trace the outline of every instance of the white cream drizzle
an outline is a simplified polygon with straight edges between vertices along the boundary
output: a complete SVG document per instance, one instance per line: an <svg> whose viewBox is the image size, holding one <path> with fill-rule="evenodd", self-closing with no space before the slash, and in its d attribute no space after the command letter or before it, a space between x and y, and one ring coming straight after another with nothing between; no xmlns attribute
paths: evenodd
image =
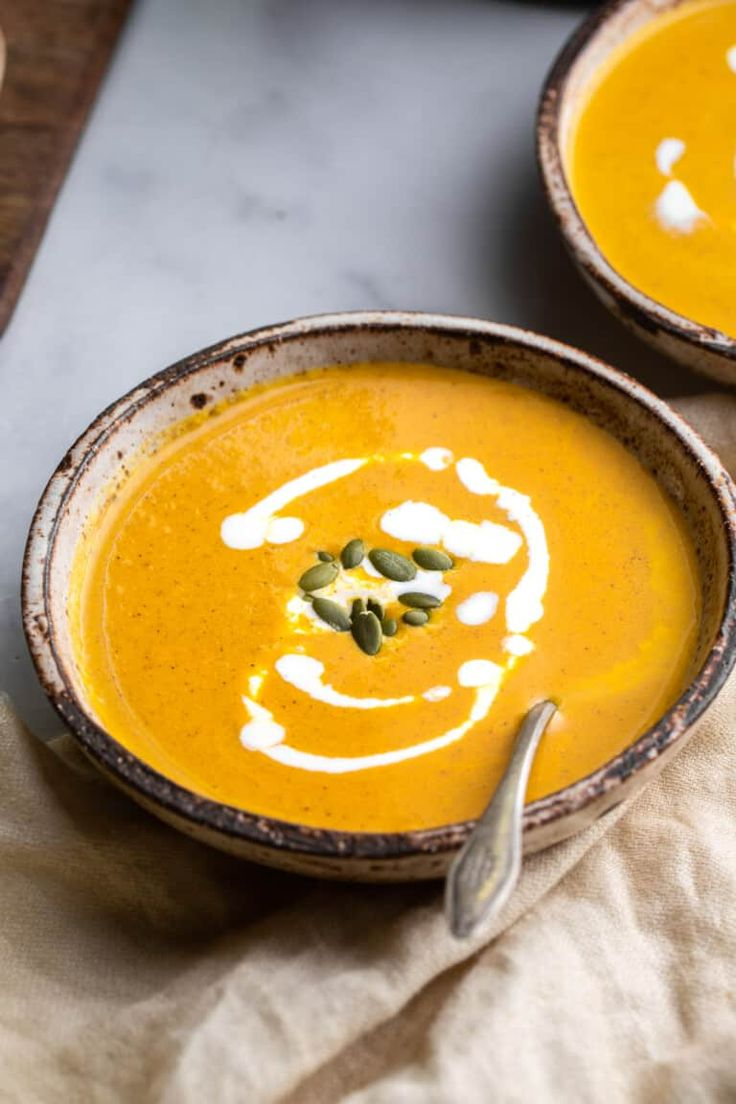
<svg viewBox="0 0 736 1104"><path fill-rule="evenodd" d="M522 539L519 534L502 525L486 520L479 524L461 520L454 520L449 523L442 542L446 550L455 556L475 562L496 565L509 563L522 546Z"/></svg>
<svg viewBox="0 0 736 1104"><path fill-rule="evenodd" d="M466 457L455 462L456 473L468 492L496 497L497 505L524 534L486 519L479 523L451 518L429 503L407 501L383 513L381 529L400 540L442 545L453 555L484 564L508 564L526 541L529 562L522 578L506 599L505 616L508 633L502 645L507 657L504 667L487 659L467 660L457 671L458 686L474 690L474 700L466 720L445 733L411 746L363 756L347 757L321 756L302 751L286 743L284 729L258 700L267 672L249 676L249 694L241 697L250 719L241 729L240 739L246 749L262 752L282 764L313 771L344 773L392 764L433 752L458 740L487 716L506 675L535 646L523 635L543 614L542 602L548 581L549 557L543 524L533 509L529 498L491 478L479 461ZM388 459L377 456L335 461L293 479L243 513L228 516L221 525L221 539L232 549L249 550L270 543L287 543L300 537L306 527L298 517L276 517L279 511L298 498L358 470L368 462ZM420 697L429 702L441 702L453 692L450 686L434 686L420 694L395 698L360 698L344 694L323 680L325 669L321 661L302 653L286 653L274 663L280 678L315 700L337 708L369 709L394 707L414 702ZM401 584L381 577L366 558L359 572L340 570L335 581L321 592L347 609L355 597L374 597L386 605L408 590L421 590L445 601L452 589L440 572L418 571L415 579ZM499 597L489 590L475 593L457 607L457 615L463 624L480 625L494 617ZM296 595L287 602L287 615L295 632L332 630L317 618L309 602ZM454 462L451 450L433 447L418 455L402 452L397 459L420 462L433 471L444 471Z"/></svg>
<svg viewBox="0 0 736 1104"><path fill-rule="evenodd" d="M283 741L285 737L285 728L275 721L271 712L249 696L243 695L242 700L251 719L240 730L240 741L247 750L256 751L265 751Z"/></svg>
<svg viewBox="0 0 736 1104"><path fill-rule="evenodd" d="M681 139L675 138L666 138L661 140L657 147L655 154L655 159L658 170L662 175L667 177L671 176L674 165L682 157L686 150L686 144Z"/></svg>
<svg viewBox="0 0 736 1104"><path fill-rule="evenodd" d="M249 690L251 697L255 699L258 697L264 682L266 671L258 674L253 674L249 676L248 681Z"/></svg>
<svg viewBox="0 0 736 1104"><path fill-rule="evenodd" d="M502 525L486 520L476 523L460 519L451 519L437 508L427 503L408 500L384 513L379 524L383 531L399 540L428 544L440 544L453 555L476 562L491 564L504 564L510 562L523 542L519 534Z"/></svg>
<svg viewBox="0 0 736 1104"><path fill-rule="evenodd" d="M384 532L400 540L417 542L423 544L439 544L450 520L441 510L431 504L409 500L396 507L390 509L382 515L380 526Z"/></svg>
<svg viewBox="0 0 736 1104"><path fill-rule="evenodd" d="M471 595L456 607L456 615L460 622L469 626L477 626L487 623L496 613L499 601L499 597L496 593L480 591Z"/></svg>
<svg viewBox="0 0 736 1104"><path fill-rule="evenodd" d="M324 683L322 679L325 669L324 664L309 655L290 653L276 659L275 668L283 680L317 701L340 708L349 708L365 710L381 708L388 708L411 703L416 700L414 694L397 698L354 697L340 693L329 684Z"/></svg>
<svg viewBox="0 0 736 1104"><path fill-rule="evenodd" d="M454 457L452 451L448 449L440 447L431 447L423 451L419 456L419 461L432 471L440 471L446 469L452 464Z"/></svg>
<svg viewBox="0 0 736 1104"><path fill-rule="evenodd" d="M242 513L236 513L225 518L221 526L221 538L228 547L237 550L250 550L260 547L265 543L287 543L300 537L304 530L303 522L296 518L274 518L277 513L296 499L355 472L368 462L367 458L339 460L314 469L286 483L271 494Z"/></svg>
<svg viewBox="0 0 736 1104"><path fill-rule="evenodd" d="M461 739L477 724L486 718L496 697L499 685L478 689L467 719L459 725L436 737L408 747L369 755L350 757L323 756L303 751L284 743L264 748L264 753L274 760L284 765L301 769L332 774L340 774L392 765L439 750Z"/></svg>
<svg viewBox="0 0 736 1104"><path fill-rule="evenodd" d="M691 233L700 225L710 221L709 216L699 208L687 186L680 180L672 177L674 166L682 157L686 151L686 143L679 138L667 137L660 141L655 151L655 160L659 173L669 179L655 201L654 210L656 217L663 229L670 233L681 234Z"/></svg>
<svg viewBox="0 0 736 1104"><path fill-rule="evenodd" d="M516 634L512 634L504 638L502 642L502 647L507 654L518 657L522 657L531 653L534 649L533 643L524 636Z"/></svg>
<svg viewBox="0 0 736 1104"><path fill-rule="evenodd" d="M294 517L277 517L269 520L266 529L266 542L273 544L285 544L296 540L303 534L305 526L301 519Z"/></svg>
<svg viewBox="0 0 736 1104"><path fill-rule="evenodd" d="M471 458L464 458L456 463L456 470L461 481L468 490L475 494L496 496L498 506L521 530L526 541L529 561L527 569L518 584L506 599L506 624L511 633L524 633L544 615L542 600L546 591L549 572L549 555L544 527L539 517L533 509L530 498L513 489L501 486L497 481L489 476L481 462Z"/></svg>
<svg viewBox="0 0 736 1104"><path fill-rule="evenodd" d="M449 686L439 685L429 689L422 694L422 696L426 701L437 702L445 699L452 694L452 690Z"/></svg>
<svg viewBox="0 0 736 1104"><path fill-rule="evenodd" d="M459 685L468 688L475 688L492 685L500 686L504 671L502 667L487 659L466 660L460 667L457 676Z"/></svg>
<svg viewBox="0 0 736 1104"><path fill-rule="evenodd" d="M489 476L481 462L473 458L466 457L457 461L456 470L458 477L467 490L476 495L498 495L500 488L498 481Z"/></svg>
<svg viewBox="0 0 736 1104"><path fill-rule="evenodd" d="M689 190L681 180L669 180L655 202L655 211L657 218L664 229L670 232L679 233L690 233L699 225L709 220L707 214L699 208Z"/></svg>

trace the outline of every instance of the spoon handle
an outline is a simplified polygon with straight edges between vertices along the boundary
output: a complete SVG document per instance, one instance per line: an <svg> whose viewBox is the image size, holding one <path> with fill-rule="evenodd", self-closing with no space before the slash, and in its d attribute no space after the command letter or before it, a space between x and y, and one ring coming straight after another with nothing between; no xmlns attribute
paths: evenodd
<svg viewBox="0 0 736 1104"><path fill-rule="evenodd" d="M526 715L520 727L509 764L489 804L452 864L447 877L445 896L445 914L451 933L458 938L467 938L505 904L518 879L521 867L522 841L522 824L525 794L532 763L540 740L557 707L552 701L542 701L534 706Z"/></svg>

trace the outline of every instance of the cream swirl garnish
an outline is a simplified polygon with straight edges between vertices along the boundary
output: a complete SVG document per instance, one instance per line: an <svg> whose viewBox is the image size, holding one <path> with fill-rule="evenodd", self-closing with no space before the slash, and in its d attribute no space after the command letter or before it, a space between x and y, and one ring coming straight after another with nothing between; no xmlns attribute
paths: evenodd
<svg viewBox="0 0 736 1104"><path fill-rule="evenodd" d="M250 550L260 547L265 543L288 543L299 538L304 533L304 522L298 518L276 518L276 514L294 500L355 472L368 462L367 458L339 460L314 469L288 482L245 512L231 515L225 518L221 526L221 540L229 547L236 550Z"/></svg>
<svg viewBox="0 0 736 1104"><path fill-rule="evenodd" d="M480 524L460 519L453 520L436 507L422 502L407 501L383 514L380 525L383 531L399 540L442 545L450 554L475 562L491 564L504 564L509 562L521 547L522 540L518 533L503 526L484 519Z"/></svg>
<svg viewBox="0 0 736 1104"><path fill-rule="evenodd" d="M710 221L708 215L699 208L687 186L680 179L672 179L674 166L682 157L686 151L686 143L680 139L669 137L661 140L655 152L655 159L658 170L663 176L670 178L655 201L654 210L657 218L663 228L671 233L690 233L699 225Z"/></svg>
<svg viewBox="0 0 736 1104"><path fill-rule="evenodd" d="M655 152L655 160L658 170L668 181L657 198L654 205L655 215L664 229L671 233L691 233L700 226L712 222L710 216L699 207L690 190L682 180L673 178L674 165L682 158L686 151L685 141L675 137L665 137L659 143ZM736 75L736 45L732 45L725 52L725 64ZM736 158L732 167L736 175Z"/></svg>
<svg viewBox="0 0 736 1104"><path fill-rule="evenodd" d="M282 655L275 663L275 669L283 680L308 695L314 700L340 708L370 709L389 708L411 703L416 700L414 694L397 698L354 697L340 693L321 680L325 670L323 662L304 654L295 653Z"/></svg>
<svg viewBox="0 0 736 1104"><path fill-rule="evenodd" d="M503 668L489 660L483 659L467 660L460 666L457 676L459 685L463 687L474 688L484 687L492 685L500 685L504 673Z"/></svg>
<svg viewBox="0 0 736 1104"><path fill-rule="evenodd" d="M258 749L272 759L284 765L306 770L334 774L340 774L392 765L439 750L461 739L477 724L486 718L500 688L503 669L497 666L495 683L476 690L473 704L466 720L459 725L438 736L409 747L361 756L344 757L319 755L303 751L285 743L280 743Z"/></svg>
<svg viewBox="0 0 736 1104"><path fill-rule="evenodd" d="M501 486L497 481L489 476L480 462L471 458L459 460L456 466L457 473L461 481L468 490L475 494L496 496L498 507L521 529L527 544L529 563L526 571L515 588L508 596L506 602L506 621L509 631L514 634L523 634L544 615L542 601L547 587L549 571L549 555L543 523L532 507L530 498L513 489Z"/></svg>
<svg viewBox="0 0 736 1104"><path fill-rule="evenodd" d="M669 177L675 164L683 155L686 149L686 145L681 139L675 138L664 138L659 144L655 153L655 159L658 170L663 175Z"/></svg>
<svg viewBox="0 0 736 1104"><path fill-rule="evenodd" d="M446 469L452 464L454 457L452 451L448 449L440 447L432 447L425 450L420 454L418 459L428 468L433 471L440 471Z"/></svg>
<svg viewBox="0 0 736 1104"><path fill-rule="evenodd" d="M280 744L285 738L285 728L275 721L271 712L251 697L243 694L242 699L250 717L250 721L241 728L240 737L241 742L247 750L256 751L265 751L270 747Z"/></svg>
<svg viewBox="0 0 736 1104"><path fill-rule="evenodd" d="M504 651L510 655L518 657L522 657L527 655L534 650L534 645L525 636L518 634L512 634L505 637L502 643Z"/></svg>
<svg viewBox="0 0 736 1104"><path fill-rule="evenodd" d="M526 570L505 601L506 635L503 639L504 664L480 657L462 662L456 674L457 687L473 690L473 701L466 720L447 731L413 745L368 755L346 756L320 756L289 745L285 730L260 700L269 671L250 677L248 694L241 697L249 717L240 734L243 746L291 767L336 774L386 766L436 751L464 737L472 728L487 717L505 677L535 647L525 634L542 617L549 570L549 556L544 528L528 497L490 477L481 462L467 456L455 462L451 450L433 446L417 456L411 453L338 460L293 479L245 512L231 515L222 522L221 538L228 547L241 550L298 539L305 527L300 517L277 517L279 512L298 498L353 473L370 462L418 462L439 474L452 466L465 489L474 495L494 497L497 506L520 531L487 519L478 523L449 517L431 503L406 501L386 510L379 523L382 530L395 538L424 545L442 545L450 554L480 565L509 564L525 542L528 559ZM363 710L407 707L421 699L433 704L444 700L453 692L450 686L438 686L396 698L358 697L344 693L324 679L325 665L299 648L276 659L273 670L286 682L315 701L334 708ZM445 599L452 593L441 572L419 569L411 582L396 582L381 576L366 557L353 571L337 570L335 579L319 593L347 609L354 597L372 598L385 606L411 590ZM500 599L493 590L474 592L455 609L461 623L474 627L493 619ZM287 617L295 633L332 631L300 595L287 601Z"/></svg>
<svg viewBox="0 0 736 1104"><path fill-rule="evenodd" d="M456 617L464 624L470 626L477 626L487 623L496 613L500 597L494 592L478 592L471 595L456 607Z"/></svg>
<svg viewBox="0 0 736 1104"><path fill-rule="evenodd" d="M660 223L666 230L678 233L690 233L699 225L709 220L707 214L699 208L686 185L681 180L670 180L665 186L655 202L655 212Z"/></svg>

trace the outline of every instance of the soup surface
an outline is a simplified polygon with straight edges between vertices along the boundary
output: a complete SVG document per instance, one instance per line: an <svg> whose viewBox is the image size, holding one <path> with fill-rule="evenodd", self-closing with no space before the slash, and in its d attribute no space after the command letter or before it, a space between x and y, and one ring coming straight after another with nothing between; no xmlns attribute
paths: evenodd
<svg viewBox="0 0 736 1104"><path fill-rule="evenodd" d="M630 283L677 313L736 337L736 132L736 2L686 4L652 21L622 45L595 79L572 134L567 163L573 194L584 221L609 263Z"/></svg>
<svg viewBox="0 0 736 1104"><path fill-rule="evenodd" d="M80 672L104 728L148 763L191 789L248 810L304 823L358 830L401 830L449 823L478 815L503 771L520 717L535 701L551 695L561 704L532 771L530 799L556 790L600 766L650 725L682 690L695 645L700 596L693 553L680 515L652 478L618 442L583 417L536 392L469 373L422 365L368 364L327 368L248 391L213 417L198 415L134 469L79 543L71 602Z"/></svg>

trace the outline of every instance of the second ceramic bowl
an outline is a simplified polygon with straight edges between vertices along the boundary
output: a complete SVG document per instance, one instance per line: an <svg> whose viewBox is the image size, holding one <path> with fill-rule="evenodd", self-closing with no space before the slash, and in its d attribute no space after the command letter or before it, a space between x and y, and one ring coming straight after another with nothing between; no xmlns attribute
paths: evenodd
<svg viewBox="0 0 736 1104"><path fill-rule="evenodd" d="M736 384L736 339L676 313L648 296L627 281L607 262L587 228L573 199L566 169L566 153L577 112L586 95L592 78L613 52L635 32L659 16L680 6L686 0L615 0L597 9L572 36L556 60L543 88L537 120L537 142L539 163L549 203L557 219L567 247L584 277L605 304L621 321L660 351L691 368L726 383Z"/></svg>
<svg viewBox="0 0 736 1104"><path fill-rule="evenodd" d="M553 397L604 427L637 456L681 507L697 548L704 597L697 655L688 686L671 709L625 751L582 780L527 806L524 817L525 850L538 850L573 834L644 784L701 724L736 661L736 502L731 481L716 458L689 427L647 389L591 357L549 339L509 327L465 318L385 312L367 312L303 319L234 337L168 368L140 385L101 414L70 449L46 487L31 527L24 565L23 617L26 635L41 682L57 711L85 751L111 779L152 812L190 835L246 858L307 874L364 880L400 880L441 876L472 826L463 822L424 830L387 833L318 829L261 816L204 797L169 780L115 741L98 723L73 653L67 606L68 585L74 550L103 488L122 473L144 443L193 412L259 383L329 364L377 360L433 363L514 382Z"/></svg>

